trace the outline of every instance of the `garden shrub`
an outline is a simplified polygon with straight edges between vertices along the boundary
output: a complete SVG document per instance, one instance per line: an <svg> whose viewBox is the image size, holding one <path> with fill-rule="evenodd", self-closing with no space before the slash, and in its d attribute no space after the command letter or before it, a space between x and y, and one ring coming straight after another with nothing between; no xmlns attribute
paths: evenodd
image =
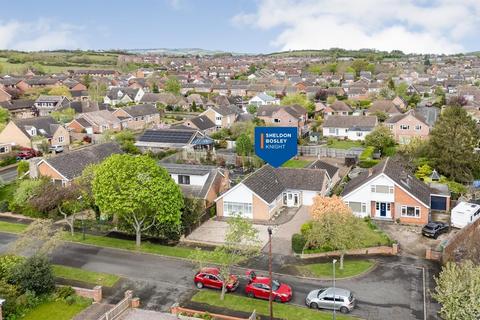
<svg viewBox="0 0 480 320"><path fill-rule="evenodd" d="M12 315L13 316L19 312L20 308L17 303L17 299L20 295L20 292L17 286L8 283L2 279L0 281L0 297L5 300L2 306L3 315L7 318Z"/></svg>
<svg viewBox="0 0 480 320"><path fill-rule="evenodd" d="M75 295L75 291L72 287L68 286L62 286L58 288L57 288L55 293L57 297L61 299L65 299L71 296L73 296Z"/></svg>
<svg viewBox="0 0 480 320"><path fill-rule="evenodd" d="M361 160L358 165L359 167L364 168L370 168L374 166L379 163L379 160L375 160L371 159L373 160Z"/></svg>
<svg viewBox="0 0 480 320"><path fill-rule="evenodd" d="M4 256L0 256L0 279L2 279L8 281L11 277L14 269L18 267L24 260L24 258L18 256L12 255L2 255Z"/></svg>
<svg viewBox="0 0 480 320"><path fill-rule="evenodd" d="M364 149L359 158L360 158L361 161L367 160L371 160L373 157L373 156L375 150L373 146L369 146Z"/></svg>
<svg viewBox="0 0 480 320"><path fill-rule="evenodd" d="M37 255L28 258L14 270L11 278L11 282L19 286L23 293L29 290L33 292L37 295L48 294L52 292L55 288L53 271L50 263L46 257Z"/></svg>
<svg viewBox="0 0 480 320"><path fill-rule="evenodd" d="M302 253L303 250L306 244L306 240L304 236L304 235L296 233L298 234L292 234L292 248L295 253Z"/></svg>

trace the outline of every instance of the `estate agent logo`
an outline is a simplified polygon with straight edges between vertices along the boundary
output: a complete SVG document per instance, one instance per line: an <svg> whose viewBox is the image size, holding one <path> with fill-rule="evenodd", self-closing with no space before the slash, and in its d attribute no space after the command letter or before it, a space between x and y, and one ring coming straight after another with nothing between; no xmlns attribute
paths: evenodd
<svg viewBox="0 0 480 320"><path fill-rule="evenodd" d="M278 167L288 160L297 155L297 127L255 127L255 154L258 156L269 164L274 167Z"/></svg>

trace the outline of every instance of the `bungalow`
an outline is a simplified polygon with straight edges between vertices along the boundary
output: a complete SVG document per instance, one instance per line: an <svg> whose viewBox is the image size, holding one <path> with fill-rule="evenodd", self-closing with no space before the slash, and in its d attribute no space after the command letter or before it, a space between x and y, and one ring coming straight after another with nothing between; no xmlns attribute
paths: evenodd
<svg viewBox="0 0 480 320"><path fill-rule="evenodd" d="M210 134L216 131L217 127L214 122L210 120L210 118L205 115L200 115L195 117L194 117L187 120L183 123L182 127L185 127L198 130L205 134Z"/></svg>
<svg viewBox="0 0 480 320"><path fill-rule="evenodd" d="M126 104L132 102L139 103L143 97L144 93L143 89L139 88L140 89L128 88L113 88L109 90L104 98L104 103L111 105L122 104Z"/></svg>
<svg viewBox="0 0 480 320"><path fill-rule="evenodd" d="M377 117L373 116L330 116L325 119L323 126L323 137L332 137L344 139L355 140L364 140L367 135L373 131L377 124Z"/></svg>
<svg viewBox="0 0 480 320"><path fill-rule="evenodd" d="M119 131L122 129L121 124L121 120L117 117L107 110L100 110L96 111L87 112L80 114L73 120L66 125L68 129L78 133L86 132L88 134L101 134L109 130L114 131Z"/></svg>
<svg viewBox="0 0 480 320"><path fill-rule="evenodd" d="M98 163L113 154L119 154L123 153L118 144L112 142L110 143L99 144L68 152L54 157L42 159L37 163L31 162L30 175L33 179L39 176L48 177L55 183L61 184L62 186L67 185L73 180L81 175L84 169L89 165Z"/></svg>
<svg viewBox="0 0 480 320"><path fill-rule="evenodd" d="M384 113L389 117L402 114L401 109L390 100L377 100L372 103L372 104L368 110L366 111L366 115L374 115L377 113Z"/></svg>
<svg viewBox="0 0 480 320"><path fill-rule="evenodd" d="M57 111L61 109L69 107L70 101L67 97L63 96L40 95L35 101L34 106L39 116L48 116L53 111Z"/></svg>
<svg viewBox="0 0 480 320"><path fill-rule="evenodd" d="M329 186L333 188L341 179L340 174L340 169L336 166L329 163L325 161L318 159L310 164L307 168L325 170L326 172L326 177L328 178L329 182Z"/></svg>
<svg viewBox="0 0 480 320"><path fill-rule="evenodd" d="M165 168L173 179L180 187L185 197L200 199L206 207L210 206L219 195L230 187L230 183L228 174L228 170L221 169L214 166L198 165L185 164L167 163L159 163L159 165Z"/></svg>
<svg viewBox="0 0 480 320"><path fill-rule="evenodd" d="M303 136L309 132L309 128L307 124L308 116L307 110L300 105L280 106L269 105L265 105L260 107L257 112L257 117L265 122L267 126L279 126L298 127L298 136Z"/></svg>
<svg viewBox="0 0 480 320"><path fill-rule="evenodd" d="M438 197L428 186L419 180L405 168L405 166L401 159L397 157L388 158L367 171L361 174L347 183L342 193L343 201L351 208L355 215L362 217L370 217L374 219L384 220L410 224L423 225L429 221L431 200L432 195ZM446 204L450 202L449 196L445 195Z"/></svg>
<svg viewBox="0 0 480 320"><path fill-rule="evenodd" d="M55 145L68 146L70 143L70 137L66 128L61 125L51 117L34 117L36 118L14 119L9 122L0 134L0 144L3 145L17 146L38 149L40 144L45 141L50 145Z"/></svg>
<svg viewBox="0 0 480 320"><path fill-rule="evenodd" d="M394 136L396 141L401 144L408 144L411 140L411 139L416 137L422 139L424 139L428 137L430 130L429 126L424 118L413 109L406 113L393 116L385 121L385 125L391 130Z"/></svg>
<svg viewBox="0 0 480 320"><path fill-rule="evenodd" d="M347 116L354 111L353 110L347 103L346 103L342 101L335 101L334 103L328 106L324 109L324 115L328 116L333 115L338 115Z"/></svg>
<svg viewBox="0 0 480 320"><path fill-rule="evenodd" d="M251 105L259 106L272 105L278 105L280 104L280 100L269 95L264 92L260 93L259 93L249 100L248 104Z"/></svg>
<svg viewBox="0 0 480 320"><path fill-rule="evenodd" d="M13 101L9 101L0 103L0 105L4 108L8 110L12 118L22 119L23 118L31 118L35 116L34 111L34 105L35 101L33 100L11 100Z"/></svg>
<svg viewBox="0 0 480 320"><path fill-rule="evenodd" d="M113 115L117 117L121 120L122 124L122 128L129 128L135 130L139 130L156 125L160 124L160 113L154 105L150 104L141 104L137 105L121 108L119 108L113 111Z"/></svg>
<svg viewBox="0 0 480 320"><path fill-rule="evenodd" d="M217 129L230 128L237 119L238 115L238 108L234 106L221 106L220 107L212 106L208 107L208 109L201 114L209 118L215 125Z"/></svg>
<svg viewBox="0 0 480 320"><path fill-rule="evenodd" d="M303 205L311 205L316 195L326 195L330 187L325 170L306 168L299 169L287 168L274 168L269 165L264 165L263 167L246 177L243 181L224 193L216 199L217 216L222 217L227 217L237 214L245 218L262 221L270 220L278 211L285 207L299 207Z"/></svg>
<svg viewBox="0 0 480 320"><path fill-rule="evenodd" d="M136 141L135 145L144 151L161 151L165 149L209 149L213 147L214 141L209 137L198 130L186 129L148 129Z"/></svg>

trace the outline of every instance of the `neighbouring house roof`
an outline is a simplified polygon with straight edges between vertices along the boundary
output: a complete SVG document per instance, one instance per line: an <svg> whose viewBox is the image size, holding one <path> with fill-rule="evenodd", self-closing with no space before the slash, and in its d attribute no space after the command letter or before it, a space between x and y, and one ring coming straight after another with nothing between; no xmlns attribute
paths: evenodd
<svg viewBox="0 0 480 320"><path fill-rule="evenodd" d="M407 192L416 198L429 208L430 206L430 201L431 189L425 184L416 178L405 166L400 157L390 157L354 178L346 184L342 193L342 196L346 196L369 181L382 174L384 174Z"/></svg>
<svg viewBox="0 0 480 320"><path fill-rule="evenodd" d="M37 104L39 102L55 102L59 103L63 101L66 98L63 96L43 95L40 95L36 100Z"/></svg>
<svg viewBox="0 0 480 320"><path fill-rule="evenodd" d="M130 106L122 108L124 111L132 117L138 117L156 114L159 114L159 112L155 106L151 104L140 104L138 105Z"/></svg>
<svg viewBox="0 0 480 320"><path fill-rule="evenodd" d="M189 120L194 126L200 130L206 130L212 128L213 128L216 126L214 122L213 122L205 115L199 115L201 116L197 116L190 119Z"/></svg>
<svg viewBox="0 0 480 320"><path fill-rule="evenodd" d="M94 111L83 113L79 115L78 114L78 118L84 118L89 122L93 122L93 123L98 125L113 124L120 123L120 119L107 110L97 110L99 111Z"/></svg>
<svg viewBox="0 0 480 320"><path fill-rule="evenodd" d="M31 109L34 105L35 101L33 100L13 100L9 101L1 102L0 105L10 111L12 111L24 109Z"/></svg>
<svg viewBox="0 0 480 320"><path fill-rule="evenodd" d="M193 129L154 129L150 130L146 130L137 140L139 142L162 143L183 144L187 144L197 135L198 131Z"/></svg>
<svg viewBox="0 0 480 320"><path fill-rule="evenodd" d="M123 153L120 147L117 143L111 142L112 143L107 143L95 145L76 150L43 160L57 171L63 176L69 180L71 180L81 175L86 166L98 163L113 154L119 154Z"/></svg>
<svg viewBox="0 0 480 320"><path fill-rule="evenodd" d="M327 173L330 178L331 179L339 170L339 168L334 165L333 165L321 160L317 160L310 164L308 168L315 169L321 169L326 170Z"/></svg>
<svg viewBox="0 0 480 320"><path fill-rule="evenodd" d="M377 100L372 103L372 105L368 109L368 113L383 112L389 114L399 114L402 112L401 111L397 105L395 104L390 100Z"/></svg>
<svg viewBox="0 0 480 320"><path fill-rule="evenodd" d="M439 109L435 107L417 107L414 112L418 115L419 115L424 118L424 121L431 127L433 127L437 120L440 114L440 109Z"/></svg>
<svg viewBox="0 0 480 320"><path fill-rule="evenodd" d="M121 87L123 88L114 88L110 89L107 93L107 97L112 100L118 100L122 98L126 95L130 97L133 101L135 97L140 89L131 88L125 87ZM120 91L120 96L119 94Z"/></svg>
<svg viewBox="0 0 480 320"><path fill-rule="evenodd" d="M16 119L12 120L16 125L27 137L31 137L27 130L33 127L36 128L37 135L47 137L52 137L57 129L61 126L56 120L49 116L40 117L21 119Z"/></svg>
<svg viewBox="0 0 480 320"><path fill-rule="evenodd" d="M229 115L236 114L238 110L238 108L234 106L229 105L227 106L215 106L209 107L213 110L219 114L223 116L227 116Z"/></svg>
<svg viewBox="0 0 480 320"><path fill-rule="evenodd" d="M276 101L275 100L275 98L263 92L261 93L259 93L255 96L262 100L266 102Z"/></svg>
<svg viewBox="0 0 480 320"><path fill-rule="evenodd" d="M424 117L416 112L416 111L412 109L410 110L404 114L401 114L393 116L389 118L384 122L389 123L396 123L402 120L408 116L411 115L419 121L427 125L428 126L429 125L426 121Z"/></svg>
<svg viewBox="0 0 480 320"><path fill-rule="evenodd" d="M298 105L281 106L275 105L263 105L258 108L257 112L257 116L271 117L275 112L277 112L282 109L286 111L287 113L296 118L299 118L307 113L306 109Z"/></svg>
<svg viewBox="0 0 480 320"><path fill-rule="evenodd" d="M335 101L334 103L329 106L333 111L338 112L351 112L353 111L351 107L344 102L342 101Z"/></svg>
<svg viewBox="0 0 480 320"><path fill-rule="evenodd" d="M323 125L324 128L347 128L351 130L361 131L362 130L370 130L374 128L377 124L377 116L343 116L333 115L327 117L324 122Z"/></svg>
<svg viewBox="0 0 480 320"><path fill-rule="evenodd" d="M316 191L322 191L326 172L325 170L321 170L306 168L297 169L291 168L274 168L269 165L264 165L264 166L250 175L241 182L266 202L270 203L276 199L285 189L307 190Z"/></svg>
<svg viewBox="0 0 480 320"><path fill-rule="evenodd" d="M218 180L216 179L222 179L224 176L221 174L220 169L214 166L200 165L181 164L171 163L164 163L160 162L159 165L165 168L170 174L191 175L203 176L208 174L208 177L203 185L187 185L181 184L179 185L184 195L203 199L206 198L208 192L212 184Z"/></svg>

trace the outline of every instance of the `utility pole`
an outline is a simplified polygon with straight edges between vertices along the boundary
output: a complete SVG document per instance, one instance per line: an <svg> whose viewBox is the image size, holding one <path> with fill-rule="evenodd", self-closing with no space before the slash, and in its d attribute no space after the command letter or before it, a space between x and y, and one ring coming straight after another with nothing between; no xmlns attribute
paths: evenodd
<svg viewBox="0 0 480 320"><path fill-rule="evenodd" d="M333 320L336 320L336 303L335 298L336 300L335 291L335 269L337 260L335 259L333 259L333 297L334 301L333 314Z"/></svg>
<svg viewBox="0 0 480 320"><path fill-rule="evenodd" d="M272 229L270 225L267 230L268 230L269 238L269 285L270 289L269 296L269 306L270 316L270 320L273 320L273 304L272 297L273 299L272 286Z"/></svg>

